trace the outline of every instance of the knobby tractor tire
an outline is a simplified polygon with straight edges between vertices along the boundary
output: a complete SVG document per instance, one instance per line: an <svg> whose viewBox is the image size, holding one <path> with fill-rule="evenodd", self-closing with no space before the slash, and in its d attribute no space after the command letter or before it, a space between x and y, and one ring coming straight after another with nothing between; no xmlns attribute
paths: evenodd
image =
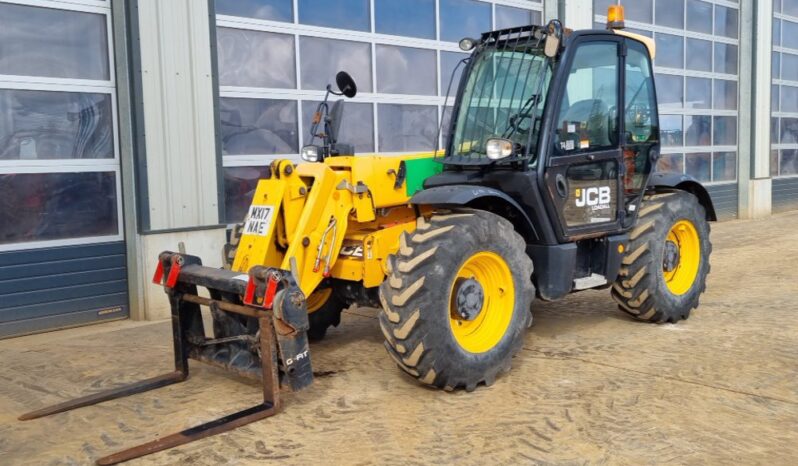
<svg viewBox="0 0 798 466"><path fill-rule="evenodd" d="M699 299L706 287L706 278L710 270L709 260L712 249L710 230L705 211L694 195L686 192L670 192L645 197L642 202L637 225L630 234L630 242L623 259L620 274L612 289L612 295L621 310L642 321L658 323L674 323L688 318L692 310L699 306ZM668 241L672 250L680 251L680 258L668 260ZM687 275L677 277L681 273Z"/></svg>
<svg viewBox="0 0 798 466"><path fill-rule="evenodd" d="M399 253L389 257L389 275L379 288L383 310L378 318L385 337L384 344L389 354L399 367L425 385L451 390L462 388L472 392L480 382L491 386L499 373L509 371L512 358L521 348L525 331L532 323L531 302L535 295L532 280L532 262L525 251L525 241L504 218L484 211L463 209L445 214L437 214L428 219L418 218L416 231L401 235ZM484 305L481 313L493 312L497 306L490 307L490 296L501 305L500 319L505 319L499 327L492 327L495 343L477 351L466 349L458 338L472 338L469 343L484 346L485 342L472 339L488 321L489 315L485 315L484 320L457 321L452 313L454 284L483 272L470 268L474 257L490 257L488 264L505 262L506 266L499 266L507 280L494 283L491 289L499 290L492 295L490 289L484 289ZM455 334L455 325L481 325L471 335ZM497 267L489 265L483 268L495 276Z"/></svg>
<svg viewBox="0 0 798 466"><path fill-rule="evenodd" d="M309 307L312 302L313 312L309 312L309 322L310 326L307 334L310 341L320 341L325 337L327 329L331 326L338 326L340 323L340 317L341 313L347 306L345 302L333 288L324 288L316 291L317 295L309 299ZM243 224L235 224L231 231L229 243L225 244L222 251L223 261L223 267L229 271L232 267L243 230Z"/></svg>

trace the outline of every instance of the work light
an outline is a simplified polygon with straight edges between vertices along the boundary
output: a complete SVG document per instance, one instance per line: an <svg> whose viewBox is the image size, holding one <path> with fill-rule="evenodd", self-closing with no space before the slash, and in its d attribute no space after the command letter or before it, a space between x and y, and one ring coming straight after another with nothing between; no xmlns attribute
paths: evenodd
<svg viewBox="0 0 798 466"><path fill-rule="evenodd" d="M319 161L319 147L314 145L309 145L302 147L300 155L302 159L308 162L315 162Z"/></svg>
<svg viewBox="0 0 798 466"><path fill-rule="evenodd" d="M492 160L499 160L510 156L513 152L513 145L512 141L505 139L494 138L488 140L486 144L486 153L488 158Z"/></svg>

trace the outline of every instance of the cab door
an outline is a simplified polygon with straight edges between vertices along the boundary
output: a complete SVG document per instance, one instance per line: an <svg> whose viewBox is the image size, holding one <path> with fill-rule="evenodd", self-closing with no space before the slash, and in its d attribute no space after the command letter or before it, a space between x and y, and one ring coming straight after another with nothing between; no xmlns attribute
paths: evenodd
<svg viewBox="0 0 798 466"><path fill-rule="evenodd" d="M623 39L604 35L582 38L573 44L574 49L564 64L567 68L565 85L561 88L558 105L553 113L556 119L546 164L545 181L547 194L551 202L550 214L553 225L558 225L564 240L601 235L621 229L625 208L622 180L623 154L621 143L621 119L622 79L621 68Z"/></svg>

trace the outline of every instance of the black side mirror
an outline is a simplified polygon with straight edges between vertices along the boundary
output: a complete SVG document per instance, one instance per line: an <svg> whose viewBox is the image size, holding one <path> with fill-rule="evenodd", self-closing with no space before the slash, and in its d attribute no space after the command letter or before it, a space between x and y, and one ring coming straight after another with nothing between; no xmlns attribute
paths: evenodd
<svg viewBox="0 0 798 466"><path fill-rule="evenodd" d="M351 76L345 71L339 71L336 76L336 83L341 93L345 96L349 98L353 98L357 93L357 87L355 82Z"/></svg>

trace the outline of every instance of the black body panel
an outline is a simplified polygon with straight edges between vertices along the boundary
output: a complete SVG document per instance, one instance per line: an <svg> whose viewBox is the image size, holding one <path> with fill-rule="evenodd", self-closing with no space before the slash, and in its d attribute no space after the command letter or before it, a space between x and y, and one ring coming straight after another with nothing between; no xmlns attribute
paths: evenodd
<svg viewBox="0 0 798 466"><path fill-rule="evenodd" d="M689 175L673 173L653 173L649 180L647 188L654 191L664 189L677 189L689 192L696 196L706 212L708 221L717 221L717 217L713 202L706 188L698 181Z"/></svg>

